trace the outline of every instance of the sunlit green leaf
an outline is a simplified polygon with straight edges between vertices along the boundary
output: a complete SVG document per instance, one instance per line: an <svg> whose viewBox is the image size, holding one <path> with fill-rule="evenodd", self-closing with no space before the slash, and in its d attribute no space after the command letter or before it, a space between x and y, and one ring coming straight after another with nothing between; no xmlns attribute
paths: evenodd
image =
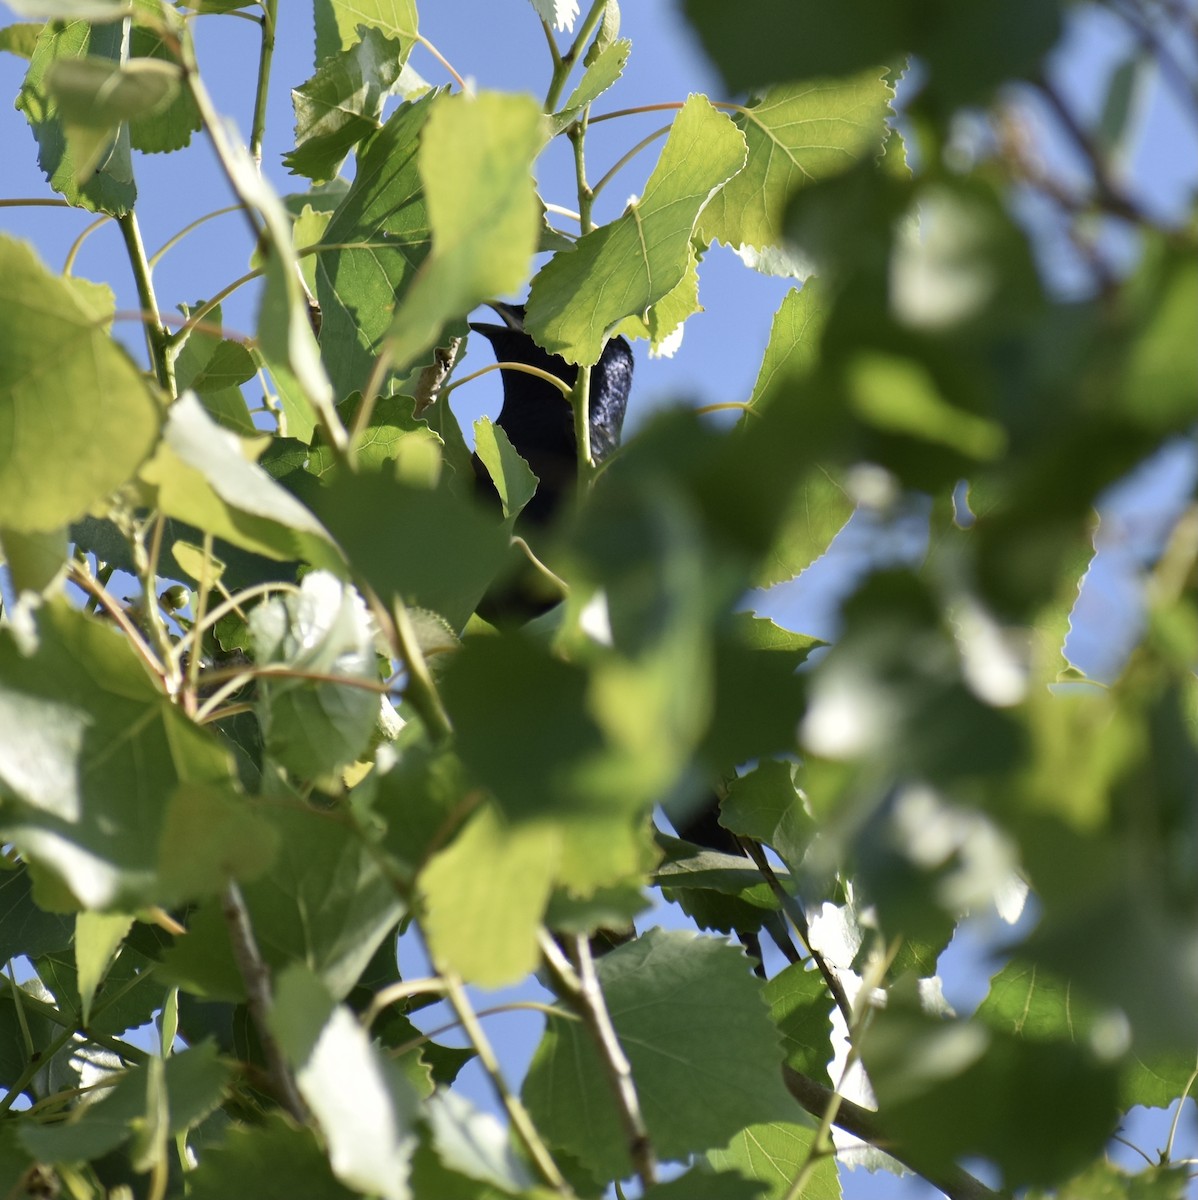
<svg viewBox="0 0 1198 1200"><path fill-rule="evenodd" d="M606 332L624 317L639 315L674 289L684 276L690 261L690 240L695 221L712 191L738 171L745 161L745 139L728 118L714 110L705 97L692 95L676 118L665 147L643 194L619 219L584 236L570 254L560 253L535 276L528 304L526 326L542 346L582 365L598 361Z"/></svg>

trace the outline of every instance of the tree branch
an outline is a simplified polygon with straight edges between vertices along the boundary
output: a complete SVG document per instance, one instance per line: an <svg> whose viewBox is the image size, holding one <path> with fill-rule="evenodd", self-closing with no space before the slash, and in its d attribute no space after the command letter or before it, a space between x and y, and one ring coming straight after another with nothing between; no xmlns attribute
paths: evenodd
<svg viewBox="0 0 1198 1200"><path fill-rule="evenodd" d="M783 1065L783 1082L790 1093L806 1111L816 1118L822 1118L832 1105L836 1105L835 1125L850 1134L882 1150L941 1190L949 1200L999 1200L1008 1193L993 1190L962 1169L955 1166L933 1168L922 1163L920 1157L893 1140L886 1133L883 1120L877 1112L861 1106L789 1067Z"/></svg>

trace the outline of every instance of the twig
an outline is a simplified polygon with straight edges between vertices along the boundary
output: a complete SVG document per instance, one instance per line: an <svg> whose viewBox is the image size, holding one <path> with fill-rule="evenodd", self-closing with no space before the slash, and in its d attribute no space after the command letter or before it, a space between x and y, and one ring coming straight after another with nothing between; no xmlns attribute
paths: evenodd
<svg viewBox="0 0 1198 1200"><path fill-rule="evenodd" d="M438 972L445 981L446 995L474 1049L500 1103L505 1110L513 1128L542 1178L553 1190L568 1196L571 1190L522 1103L508 1087L494 1051L479 1022L460 979L454 974L438 968Z"/></svg>
<svg viewBox="0 0 1198 1200"><path fill-rule="evenodd" d="M798 902L782 885L769 863L760 845L753 839L739 839L742 846L751 857L790 921L808 953L810 954L843 1016L851 1028L853 1020L853 1008L841 981L821 954L812 946L809 928L805 913Z"/></svg>
<svg viewBox="0 0 1198 1200"><path fill-rule="evenodd" d="M173 362L168 351L166 330L162 323L152 281L152 272L148 262L135 214L131 211L117 219L126 247L133 272L141 308L154 317L144 325L151 362L159 383L172 399L175 394Z"/></svg>
<svg viewBox="0 0 1198 1200"><path fill-rule="evenodd" d="M272 1084L285 1109L301 1124L306 1123L308 1112L270 1025L272 999L269 969L261 956L243 897L236 882L231 881L226 887L222 899L222 910L230 936L234 959L246 988L248 1007L262 1046Z"/></svg>
<svg viewBox="0 0 1198 1200"><path fill-rule="evenodd" d="M575 964L569 962L549 933L543 929L540 934L541 952L557 977L565 998L580 1016L591 1033L615 1097L626 1136L629 1155L643 1188L649 1189L656 1180L656 1160L649 1134L645 1124L630 1066L611 1021L597 976L589 943L586 935L575 935L571 941Z"/></svg>
<svg viewBox="0 0 1198 1200"><path fill-rule="evenodd" d="M503 361L488 365L456 380L443 388L442 394L446 396L464 384L497 370L509 370L531 375L551 384L559 390L565 398L570 399L572 389L559 378L551 373L524 363L512 361Z"/></svg>
<svg viewBox="0 0 1198 1200"><path fill-rule="evenodd" d="M1098 199L1109 213L1139 225L1149 224L1144 213L1113 179L1098 147L1050 80L1042 75L1038 81L1038 86L1058 120L1082 154L1090 168Z"/></svg>
<svg viewBox="0 0 1198 1200"><path fill-rule="evenodd" d="M807 1112L819 1119L835 1105L835 1125L850 1134L882 1150L926 1179L945 1194L948 1200L997 1200L1005 1194L989 1188L967 1172L955 1166L944 1168L928 1168L916 1155L889 1137L880 1114L859 1105L784 1064L782 1070L784 1083L790 1093Z"/></svg>
<svg viewBox="0 0 1198 1200"><path fill-rule="evenodd" d="M627 163L631 161L634 157L664 134L668 134L673 125L665 125L650 133L619 158L613 166L591 187L592 197L599 194Z"/></svg>
<svg viewBox="0 0 1198 1200"><path fill-rule="evenodd" d="M561 94L577 60L585 50L586 44L603 18L607 0L593 0L592 6L583 20L569 49L563 54L558 51L554 37L547 23L542 22L551 50L554 66L552 80L545 99L544 112L553 113L561 99Z"/></svg>
<svg viewBox="0 0 1198 1200"><path fill-rule="evenodd" d="M278 0L262 0L263 10L260 20L261 28L261 44L258 69L257 84L249 147L251 156L257 168L261 170L262 150L265 127L269 82L275 46Z"/></svg>
<svg viewBox="0 0 1198 1200"><path fill-rule="evenodd" d="M447 379L456 361L463 339L458 336L450 339L446 346L434 348L434 362L425 367L418 377L414 390L414 415L419 416L437 400Z"/></svg>

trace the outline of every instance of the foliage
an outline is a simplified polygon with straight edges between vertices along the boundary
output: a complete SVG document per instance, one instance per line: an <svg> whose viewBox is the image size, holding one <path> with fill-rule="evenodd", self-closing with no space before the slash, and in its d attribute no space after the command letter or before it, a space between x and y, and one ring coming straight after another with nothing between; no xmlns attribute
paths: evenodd
<svg viewBox="0 0 1198 1200"><path fill-rule="evenodd" d="M595 1197L633 1176L646 1199L839 1196L834 1126L875 1145L955 1198L993 1194L960 1166L978 1160L999 1186L1064 1197L1181 1196L1185 1173L1165 1162L1132 1177L1104 1161L1104 1147L1129 1107L1184 1105L1194 1084L1198 1001L1198 693L1195 689L1198 509L1192 502L1148 567L1145 627L1117 680L1103 686L1068 665L1061 649L1104 491L1194 425L1198 277L1194 229L1153 220L1112 173L1127 117L1130 66L1114 73L1100 129L1075 117L1043 72L1066 15L1061 0L920 5L686 2L686 14L737 103L690 95L622 216L595 226L584 144L630 54L615 1L534 0L553 71L546 100L423 82L408 61L426 42L413 1L315 0L316 71L293 92L297 139L284 164L307 188L284 203L260 168L265 97L279 4L22 0L0 47L30 60L18 101L52 190L118 224L139 287L149 370L118 340L107 286L49 270L29 245L1 235L0 526L6 585L0 640L0 927L8 969L0 999L0 1193L147 1196ZM665 348L698 309L704 258L718 241L758 268L804 279L778 311L755 389L730 427L683 408L656 414L602 470L580 446L577 509L546 534L519 523L537 481L501 426L481 421L473 438L503 507L481 504L470 449L447 400L473 308L529 286L526 328L544 348L585 366L618 334ZM137 154L181 151L204 132L251 234L260 298L252 337L223 326L220 295L161 308L138 225ZM753 588L792 578L822 555L855 508L884 523L923 496L930 546L921 563L872 571L847 601L831 648L740 611ZM193 18L259 22L263 69L246 145L220 113L194 57ZM970 913L1017 907L1025 889L1038 920L1017 925L977 1012L944 1011L936 960ZM495 1052L471 988L516 984L537 971L552 993L543 1037L521 1087ZM1093 277L1065 298L1043 279L1015 201L1030 190L1056 204ZM1085 182L1062 185L1025 151L1007 84L1039 91L1087 165ZM557 579L567 599L522 629L482 619L516 555ZM554 228L533 172L554 137L575 149L577 226ZM713 790L722 800L722 849L665 837L651 822L658 804L684 822ZM454 1090L457 1069L475 1057L491 1081L502 1121ZM653 892L678 900L702 932L645 928ZM432 1001L446 1005L468 1048L445 1047L413 1020ZM1093 229L1131 227L1141 253L1121 275ZM1160 8L1113 5L1163 55ZM963 111L989 131L966 161L957 143ZM577 430L587 430L588 372L569 389ZM778 943L757 965L726 935ZM911 54L919 66L895 118L895 82ZM841 1096L860 1065L873 1091ZM156 1048L133 1034L156 1020Z"/></svg>

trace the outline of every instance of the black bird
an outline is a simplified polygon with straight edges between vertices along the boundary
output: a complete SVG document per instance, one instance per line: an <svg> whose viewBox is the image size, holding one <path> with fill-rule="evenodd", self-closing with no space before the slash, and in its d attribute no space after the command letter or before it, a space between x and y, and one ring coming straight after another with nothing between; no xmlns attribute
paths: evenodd
<svg viewBox="0 0 1198 1200"><path fill-rule="evenodd" d="M547 525L554 520L574 491L578 473L578 457L571 404L552 384L522 371L501 370L504 400L497 422L540 481L537 490L523 511L522 519L534 525ZM619 336L608 341L597 364L592 367L589 401L591 455L598 464L619 447L633 374L633 356L628 342ZM543 370L573 387L579 367L540 347L523 328L524 306L495 304L491 306L503 318L504 324L470 324L470 328L488 339L499 362L518 362ZM475 457L475 468L481 491L494 495L494 487L482 463Z"/></svg>
<svg viewBox="0 0 1198 1200"><path fill-rule="evenodd" d="M552 523L574 493L578 474L578 456L571 404L553 385L523 371L501 370L504 400L496 422L539 480L537 491L521 513L521 520L535 527ZM620 337L609 340L592 370L589 397L590 442L593 459L600 464L619 447L633 376L633 356L628 341ZM491 304L504 324L470 324L470 329L488 338L499 362L517 362L540 368L573 387L579 368L539 346L523 328L524 305ZM699 806L677 816L667 813L680 838L702 847L736 855L745 853L735 836L718 823L719 801L713 793ZM483 615L500 622L529 619L548 609L558 598L548 599L519 581L509 582L486 597ZM480 494L498 507L500 501L486 468L476 454L474 464ZM760 945L756 933L747 929L739 935L762 973ZM791 949L783 932L774 937L785 950Z"/></svg>

